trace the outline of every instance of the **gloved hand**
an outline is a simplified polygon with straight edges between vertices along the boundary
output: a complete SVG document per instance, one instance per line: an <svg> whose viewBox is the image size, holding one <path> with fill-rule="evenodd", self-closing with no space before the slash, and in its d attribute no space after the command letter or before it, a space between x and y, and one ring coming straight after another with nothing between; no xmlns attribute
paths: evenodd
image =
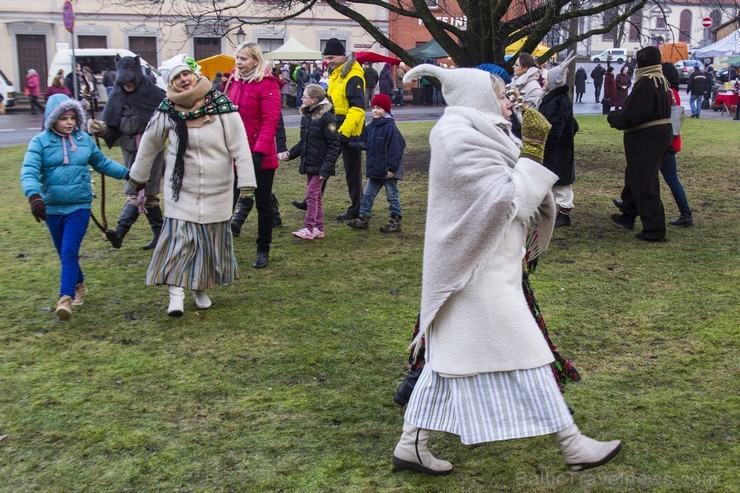
<svg viewBox="0 0 740 493"><path fill-rule="evenodd" d="M350 138L341 133L338 133L338 134L340 145L346 145L349 143L350 139Z"/></svg>
<svg viewBox="0 0 740 493"><path fill-rule="evenodd" d="M523 147L521 153L521 157L527 157L541 164L543 160L545 145L551 126L551 125L542 114L531 108L525 108L522 119L522 133Z"/></svg>
<svg viewBox="0 0 740 493"><path fill-rule="evenodd" d="M257 152L253 152L252 154L252 158L254 166L255 171L258 172L262 170L262 163L264 156L262 153Z"/></svg>
<svg viewBox="0 0 740 493"><path fill-rule="evenodd" d="M31 206L31 212L34 217L39 223L47 218L45 203L39 194L33 194L27 198Z"/></svg>
<svg viewBox="0 0 740 493"><path fill-rule="evenodd" d="M90 119L87 123L87 130L90 135L103 134L107 132L107 126L105 122L100 120Z"/></svg>

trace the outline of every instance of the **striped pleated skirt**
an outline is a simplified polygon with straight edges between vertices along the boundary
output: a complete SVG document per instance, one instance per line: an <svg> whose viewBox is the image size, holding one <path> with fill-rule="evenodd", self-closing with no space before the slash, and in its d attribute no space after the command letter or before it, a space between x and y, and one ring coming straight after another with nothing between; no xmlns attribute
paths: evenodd
<svg viewBox="0 0 740 493"><path fill-rule="evenodd" d="M450 378L442 376L431 369L431 365L426 364L412 393L405 415L406 421L423 429L442 431L459 435L463 444L471 444L551 434L566 428L574 422L572 417L554 379L550 365L525 370L485 373L464 377Z"/></svg>
<svg viewBox="0 0 740 493"><path fill-rule="evenodd" d="M194 290L204 290L220 285L229 285L240 277L233 249L233 241L229 220L219 223L201 224L165 217L159 240L156 246L147 272L146 285L172 285Z"/></svg>

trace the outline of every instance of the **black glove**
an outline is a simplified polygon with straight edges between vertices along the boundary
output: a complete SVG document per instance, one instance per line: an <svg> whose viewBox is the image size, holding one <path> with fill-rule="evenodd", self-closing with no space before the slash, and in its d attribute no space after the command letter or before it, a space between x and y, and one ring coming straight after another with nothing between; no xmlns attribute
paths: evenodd
<svg viewBox="0 0 740 493"><path fill-rule="evenodd" d="M350 141L349 137L345 136L344 134L338 133L338 134L340 145L348 145L349 141Z"/></svg>
<svg viewBox="0 0 740 493"><path fill-rule="evenodd" d="M39 223L47 218L45 203L39 194L32 194L28 199L31 206L31 210L32 214Z"/></svg>
<svg viewBox="0 0 740 493"><path fill-rule="evenodd" d="M264 155L261 153L257 152L253 152L252 154L252 158L254 166L254 171L258 172L262 170L262 163Z"/></svg>

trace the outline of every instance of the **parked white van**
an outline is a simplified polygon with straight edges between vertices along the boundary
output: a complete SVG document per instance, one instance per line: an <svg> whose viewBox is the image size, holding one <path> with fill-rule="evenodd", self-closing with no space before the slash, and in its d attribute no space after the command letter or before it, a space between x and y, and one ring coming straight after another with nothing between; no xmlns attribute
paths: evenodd
<svg viewBox="0 0 740 493"><path fill-rule="evenodd" d="M107 49L103 48L93 49L75 49L76 62L83 67L88 66L96 76L96 87L98 95L98 102L103 103L107 101L107 93L102 81L100 74L108 70L116 70L116 57L137 56L136 54L126 49L114 48ZM54 78L60 69L64 70L65 76L73 71L72 62L72 51L67 43L56 43L56 52L48 70L48 85L52 84ZM156 77L157 85L164 89L166 86L158 71L145 60L140 58L142 70L149 71Z"/></svg>
<svg viewBox="0 0 740 493"><path fill-rule="evenodd" d="M630 54L627 49L610 48L597 55L591 56L591 61L596 63L610 61L618 63L623 63ZM609 54L611 54L611 58L609 58Z"/></svg>
<svg viewBox="0 0 740 493"><path fill-rule="evenodd" d="M0 71L0 93L4 97L3 103L7 108L15 106L16 102L16 89L15 87L2 71Z"/></svg>

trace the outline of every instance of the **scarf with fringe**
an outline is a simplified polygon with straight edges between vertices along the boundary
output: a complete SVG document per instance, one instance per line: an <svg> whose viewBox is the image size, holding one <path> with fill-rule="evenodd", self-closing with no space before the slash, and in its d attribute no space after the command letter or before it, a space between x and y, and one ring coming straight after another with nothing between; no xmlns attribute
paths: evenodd
<svg viewBox="0 0 740 493"><path fill-rule="evenodd" d="M653 82L656 88L663 87L665 91L669 91L670 85L668 81L663 74L662 65L652 65L636 69L636 75L635 84L641 78L646 77L652 79Z"/></svg>

